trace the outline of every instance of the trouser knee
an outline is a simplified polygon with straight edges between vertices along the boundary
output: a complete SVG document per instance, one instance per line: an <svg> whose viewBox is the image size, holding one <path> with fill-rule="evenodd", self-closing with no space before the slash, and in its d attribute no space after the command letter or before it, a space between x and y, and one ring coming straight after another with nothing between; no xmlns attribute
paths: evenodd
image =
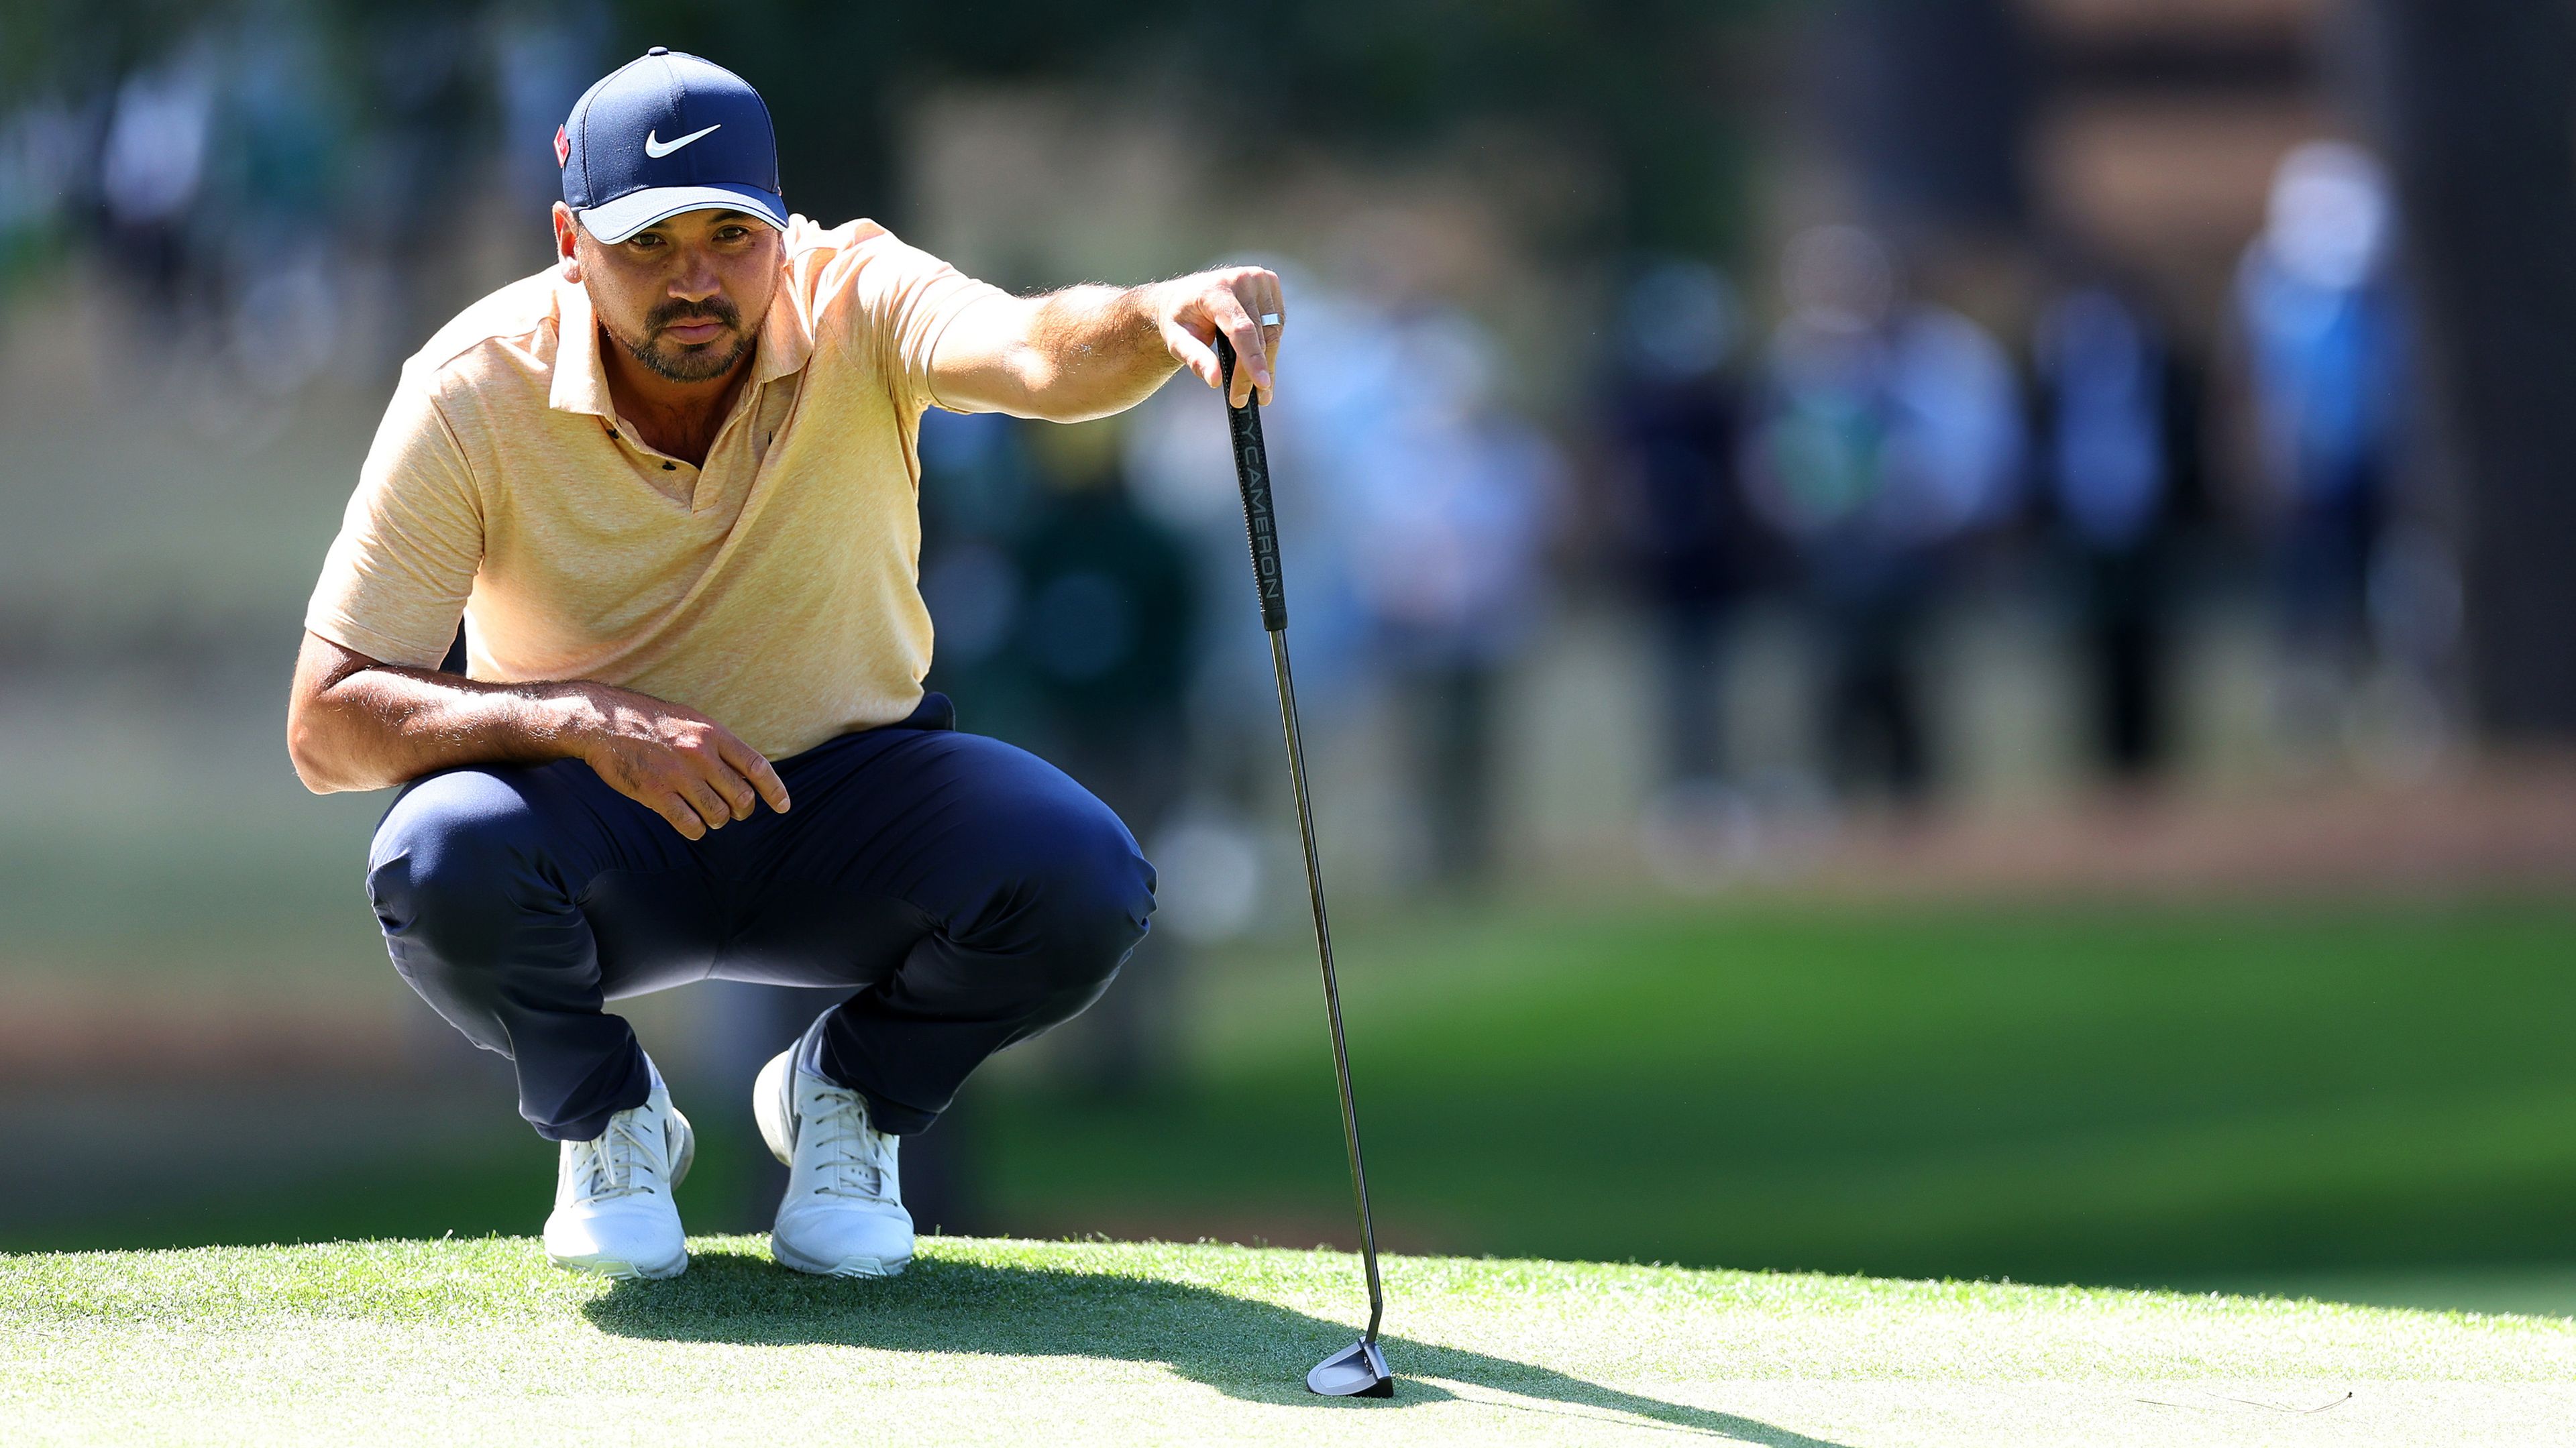
<svg viewBox="0 0 2576 1448"><path fill-rule="evenodd" d="M1156 872L1134 845L1127 831L1112 818L1110 836L1082 853L1066 873L1064 914L1067 937L1089 961L1071 968L1088 972L1091 980L1104 985L1130 955L1147 932L1155 904Z"/></svg>
<svg viewBox="0 0 2576 1448"><path fill-rule="evenodd" d="M1032 858L1019 873L1026 891L1027 913L1020 927L1033 936L1048 964L1049 983L1056 991L1081 992L1086 1000L1107 985L1147 931L1154 905L1155 873L1123 825L1105 807L1096 805L1077 819L1052 821L1050 828L1031 834Z"/></svg>
<svg viewBox="0 0 2576 1448"><path fill-rule="evenodd" d="M491 968L507 957L507 942L533 911L543 911L542 842L538 821L523 799L502 780L482 771L461 770L425 779L399 799L379 826L370 851L367 884L370 900L398 964L408 976L419 969L449 973Z"/></svg>

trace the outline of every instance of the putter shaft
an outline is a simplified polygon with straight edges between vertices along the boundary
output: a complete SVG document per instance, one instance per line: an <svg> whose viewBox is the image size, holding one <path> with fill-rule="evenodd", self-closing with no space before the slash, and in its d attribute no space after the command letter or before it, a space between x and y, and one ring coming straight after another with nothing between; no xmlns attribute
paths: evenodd
<svg viewBox="0 0 2576 1448"><path fill-rule="evenodd" d="M1370 1304L1370 1317L1362 1342L1375 1344L1383 1314L1383 1296L1350 1073L1314 826L1302 750L1292 675L1283 627L1269 633L1303 849L1329 1024L1338 1092L1350 1166Z"/></svg>

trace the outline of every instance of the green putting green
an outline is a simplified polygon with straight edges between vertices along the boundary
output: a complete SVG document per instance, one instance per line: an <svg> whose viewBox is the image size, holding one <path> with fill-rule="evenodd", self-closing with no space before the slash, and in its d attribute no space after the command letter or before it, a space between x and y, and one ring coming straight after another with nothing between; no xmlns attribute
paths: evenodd
<svg viewBox="0 0 2576 1448"><path fill-rule="evenodd" d="M927 1239L913 1271L889 1282L817 1281L774 1267L757 1238L703 1238L689 1273L673 1282L612 1284L553 1271L526 1238L0 1257L0 1435L13 1442L475 1443L1610 1442L1688 1437L1795 1448L1842 1445L2564 1443L2576 1401L2576 1323L2205 1296L1504 1260L1391 1258L1387 1353L1402 1379L1394 1401L1314 1399L1301 1389L1303 1369L1352 1336L1356 1262L1338 1254L1196 1246Z"/></svg>

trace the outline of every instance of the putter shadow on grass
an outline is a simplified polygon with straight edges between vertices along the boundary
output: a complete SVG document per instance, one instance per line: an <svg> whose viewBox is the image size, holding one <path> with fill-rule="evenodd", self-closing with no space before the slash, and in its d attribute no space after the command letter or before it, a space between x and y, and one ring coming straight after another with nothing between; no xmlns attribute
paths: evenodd
<svg viewBox="0 0 2576 1448"><path fill-rule="evenodd" d="M1306 1365L1351 1339L1351 1327L1202 1287L1127 1276L920 1259L901 1277L878 1281L820 1279L787 1272L760 1255L718 1252L695 1255L685 1277L663 1282L620 1282L581 1310L603 1332L641 1340L750 1344L832 1344L900 1352L1059 1356L1163 1364L1184 1377L1248 1401L1349 1411L1389 1411L1457 1396L1429 1379L1445 1379L1562 1406L1506 1403L1519 1411L1604 1411L1634 1415L1685 1433L1774 1448L1844 1448L1836 1444L1755 1420L1611 1389L1540 1366L1398 1337L1382 1339L1398 1373L1398 1395L1390 1402L1316 1397L1302 1385Z"/></svg>

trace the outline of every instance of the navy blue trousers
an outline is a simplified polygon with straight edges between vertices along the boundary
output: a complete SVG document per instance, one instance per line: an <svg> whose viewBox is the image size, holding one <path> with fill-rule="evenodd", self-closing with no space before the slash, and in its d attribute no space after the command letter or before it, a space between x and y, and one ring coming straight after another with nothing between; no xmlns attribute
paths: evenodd
<svg viewBox="0 0 2576 1448"><path fill-rule="evenodd" d="M688 841L656 814L611 789L582 761L465 767L425 776L404 788L376 830L367 886L397 970L430 1005L474 1042L515 1062L522 1115L547 1139L593 1139L613 1113L645 1101L650 1079L633 1032L604 1002L710 978L854 990L829 1019L822 1054L825 1071L866 1098L878 1128L908 1135L926 1129L980 1062L1072 1016L1097 999L1146 930L1155 878L1127 829L1105 805L1053 766L1002 741L953 731L945 698L933 694L905 724L845 735L776 764L792 802Z"/></svg>

